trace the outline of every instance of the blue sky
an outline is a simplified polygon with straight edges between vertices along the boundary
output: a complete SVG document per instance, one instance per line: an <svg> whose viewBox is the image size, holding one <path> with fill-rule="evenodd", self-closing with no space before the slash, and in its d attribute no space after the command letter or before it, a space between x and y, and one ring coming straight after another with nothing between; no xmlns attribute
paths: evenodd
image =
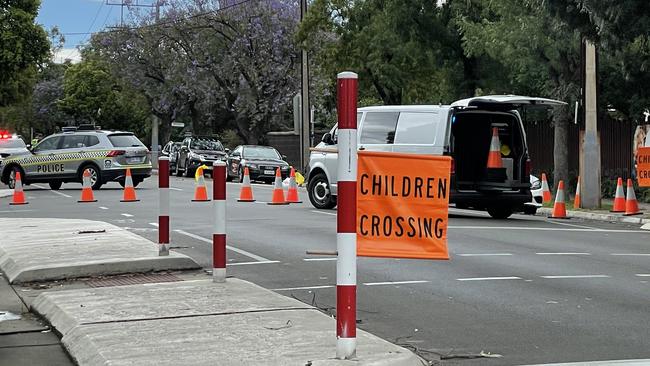
<svg viewBox="0 0 650 366"><path fill-rule="evenodd" d="M120 20L120 6L116 6L108 5L106 0L41 0L41 7L37 18L37 22L43 25L47 31L54 26L58 26L61 32L64 33L66 41L63 50L54 58L59 60L69 58L75 61L79 58L78 52L76 50L77 46L86 42L90 39L90 34L75 34L79 33L96 32L106 27L119 24ZM109 0L109 3L120 3L122 0ZM128 13L127 8L124 8L125 20Z"/></svg>

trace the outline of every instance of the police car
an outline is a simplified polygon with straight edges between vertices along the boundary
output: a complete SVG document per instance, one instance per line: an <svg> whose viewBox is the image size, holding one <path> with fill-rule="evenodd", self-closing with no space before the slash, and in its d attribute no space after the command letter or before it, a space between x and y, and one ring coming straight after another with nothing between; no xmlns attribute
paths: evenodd
<svg viewBox="0 0 650 366"><path fill-rule="evenodd" d="M20 136L13 134L9 134L9 132L0 130L0 170L4 160L12 156L24 155L29 153L29 152L25 143Z"/></svg>
<svg viewBox="0 0 650 366"><path fill-rule="evenodd" d="M115 181L124 185L126 167L130 168L135 186L151 175L152 166L149 151L143 143L131 132L97 130L92 126L83 125L76 128L65 127L63 132L50 135L42 140L26 155L6 158L0 168L0 181L14 188L16 172L20 172L24 184L37 183L48 183L51 189L56 190L60 188L62 183L73 182L81 183L83 172L88 169L91 175L91 181L93 189L98 189L107 182Z"/></svg>

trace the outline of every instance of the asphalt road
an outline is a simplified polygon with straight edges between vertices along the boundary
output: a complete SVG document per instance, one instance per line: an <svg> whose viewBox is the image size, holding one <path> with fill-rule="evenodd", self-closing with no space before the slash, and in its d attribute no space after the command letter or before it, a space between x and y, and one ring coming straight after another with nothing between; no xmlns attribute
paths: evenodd
<svg viewBox="0 0 650 366"><path fill-rule="evenodd" d="M358 258L358 326L390 341L417 349L423 356L434 360L443 355L443 365L501 365L650 358L650 233L633 226L574 220L552 221L541 217L519 216L506 220L493 220L486 213L451 209L449 233L450 261L436 261ZM244 279L335 313L335 262L333 257L305 255L306 250L336 250L336 210L317 211L309 204L304 190L300 196L306 203L287 206L269 206L263 203L237 203L238 185L229 183L227 211L228 244L235 249L228 251L228 275ZM144 182L137 190L141 203L120 203L121 188L114 182L95 192L98 203L79 204L80 184L65 184L60 192L47 190L45 185L26 187L29 205L9 207L8 198L0 199L0 217L26 217L85 218L110 222L156 241L157 201L156 178ZM211 203L191 203L194 180L174 177L171 181L171 205L172 247L191 256L207 268L211 268ZM262 202L270 200L272 186L254 185L255 197ZM482 352L503 355L499 358L473 358Z"/></svg>

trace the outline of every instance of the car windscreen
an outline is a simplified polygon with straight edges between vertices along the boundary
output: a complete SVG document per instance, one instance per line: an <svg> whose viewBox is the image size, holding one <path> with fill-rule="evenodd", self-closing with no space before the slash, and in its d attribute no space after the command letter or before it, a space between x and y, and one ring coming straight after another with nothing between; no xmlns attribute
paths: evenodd
<svg viewBox="0 0 650 366"><path fill-rule="evenodd" d="M135 135L131 134L114 134L108 136L108 138L114 147L144 147L144 145Z"/></svg>
<svg viewBox="0 0 650 366"><path fill-rule="evenodd" d="M190 149L195 150L205 150L224 151L224 147L219 141L210 139L193 139L190 145Z"/></svg>
<svg viewBox="0 0 650 366"><path fill-rule="evenodd" d="M25 143L20 139L0 139L0 149L5 148L17 148L26 147Z"/></svg>
<svg viewBox="0 0 650 366"><path fill-rule="evenodd" d="M271 159L279 159L281 158L278 152L274 148L266 147L244 147L243 155L247 158Z"/></svg>

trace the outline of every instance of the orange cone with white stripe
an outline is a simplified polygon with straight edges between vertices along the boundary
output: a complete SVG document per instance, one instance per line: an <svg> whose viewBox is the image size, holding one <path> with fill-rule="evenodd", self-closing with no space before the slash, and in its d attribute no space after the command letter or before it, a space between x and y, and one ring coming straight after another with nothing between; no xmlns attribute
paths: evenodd
<svg viewBox="0 0 650 366"><path fill-rule="evenodd" d="M255 202L253 195L250 179L249 168L245 166L244 170L243 179L240 191L240 195L238 201L239 202Z"/></svg>
<svg viewBox="0 0 650 366"><path fill-rule="evenodd" d="M552 215L551 218L558 219L567 219L566 212L565 196L564 189L564 183L561 179L558 184L558 187Z"/></svg>
<svg viewBox="0 0 650 366"><path fill-rule="evenodd" d="M10 205L20 205L29 204L26 200L25 195L23 189L21 175L19 171L16 171L15 174L14 187L14 191L12 201L11 203L10 201Z"/></svg>
<svg viewBox="0 0 650 366"><path fill-rule="evenodd" d="M498 132L498 128L494 127L492 130L492 136L488 158L487 163L487 168L503 168L503 163L501 157L501 147Z"/></svg>
<svg viewBox="0 0 650 366"><path fill-rule="evenodd" d="M125 183L124 187L123 198L120 202L135 202L139 201L136 196L135 189L134 187L131 173L130 168L127 168L126 171Z"/></svg>
<svg viewBox="0 0 650 366"><path fill-rule="evenodd" d="M303 202L299 199L295 173L295 170L292 166L290 173L290 181L288 190L287 195L287 202L292 203L301 203Z"/></svg>
<svg viewBox="0 0 650 366"><path fill-rule="evenodd" d="M202 166L197 169L195 176L196 183L195 190L194 199L191 200L194 202L202 202L209 201L207 189L204 178L204 174L203 172L204 168Z"/></svg>
<svg viewBox="0 0 650 366"><path fill-rule="evenodd" d="M628 178L627 183L627 193L626 200L625 211L624 215L628 216L633 215L638 215L642 213L639 208L636 198L635 194L632 180Z"/></svg>
<svg viewBox="0 0 650 366"><path fill-rule="evenodd" d="M612 210L609 212L625 212L626 208L626 205L624 192L623 187L622 178L619 177L617 181L617 186L614 200L614 204Z"/></svg>
<svg viewBox="0 0 650 366"><path fill-rule="evenodd" d="M551 202L552 198L549 186L546 175L545 173L542 173L542 187L543 203Z"/></svg>
<svg viewBox="0 0 650 366"><path fill-rule="evenodd" d="M81 198L77 201L81 203L98 202L94 197L92 186L90 170L86 169L84 171L82 180L83 184L82 189Z"/></svg>
<svg viewBox="0 0 650 366"><path fill-rule="evenodd" d="M576 191L574 199L573 207L576 208L580 208L581 204L580 187L580 176L578 176L577 183Z"/></svg>
<svg viewBox="0 0 650 366"><path fill-rule="evenodd" d="M272 201L267 204L272 205L286 205L290 203L285 201L284 193L282 185L282 180L280 168L278 167L276 171L275 183L272 197Z"/></svg>

